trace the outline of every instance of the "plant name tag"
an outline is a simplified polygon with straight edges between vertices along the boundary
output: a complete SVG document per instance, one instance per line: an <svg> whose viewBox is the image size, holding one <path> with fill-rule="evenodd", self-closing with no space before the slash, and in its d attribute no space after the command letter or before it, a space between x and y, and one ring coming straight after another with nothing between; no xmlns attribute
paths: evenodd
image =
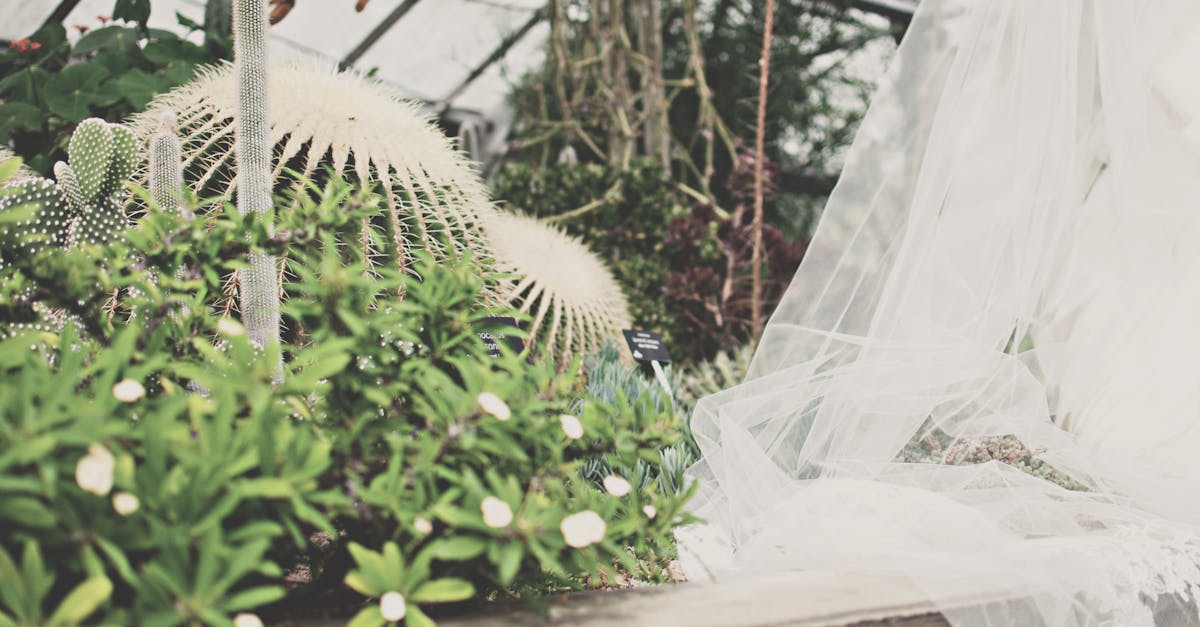
<svg viewBox="0 0 1200 627"><path fill-rule="evenodd" d="M524 350L525 345L523 339L514 335L507 335L499 331L506 327L515 329L519 329L516 319L511 317L486 317L475 323L489 330L477 333L491 357L498 358L501 352L500 345L502 343L508 346L513 352L518 353Z"/></svg>
<svg viewBox="0 0 1200 627"><path fill-rule="evenodd" d="M646 362L671 363L671 358L662 336L654 332L638 330L623 330L623 334L634 358L639 361Z"/></svg>

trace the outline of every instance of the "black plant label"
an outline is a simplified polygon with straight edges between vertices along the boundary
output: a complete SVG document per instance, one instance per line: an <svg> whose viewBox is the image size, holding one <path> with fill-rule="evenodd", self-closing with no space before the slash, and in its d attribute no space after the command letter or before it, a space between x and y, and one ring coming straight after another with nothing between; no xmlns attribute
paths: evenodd
<svg viewBox="0 0 1200 627"><path fill-rule="evenodd" d="M623 330L623 334L634 358L642 362L658 362L663 364L671 362L670 354L661 336L654 332L639 330Z"/></svg>
<svg viewBox="0 0 1200 627"><path fill-rule="evenodd" d="M475 325L487 329L477 333L491 357L498 358L501 352L500 344L507 345L513 352L518 353L524 350L525 345L523 340L520 336L506 334L502 331L506 328L519 329L516 319L511 317L487 317L478 321Z"/></svg>

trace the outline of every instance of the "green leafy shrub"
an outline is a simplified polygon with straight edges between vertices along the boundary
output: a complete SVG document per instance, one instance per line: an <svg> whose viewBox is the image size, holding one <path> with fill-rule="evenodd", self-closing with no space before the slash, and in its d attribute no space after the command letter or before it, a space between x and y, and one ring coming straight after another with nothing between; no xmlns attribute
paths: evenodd
<svg viewBox="0 0 1200 627"><path fill-rule="evenodd" d="M580 405L578 374L505 352L492 360L477 334L485 279L473 265L418 260L413 272L369 266L365 252L343 236L379 210L380 198L336 181L322 189L282 201L270 235L262 220L226 208L187 222L177 212L151 211L121 239L16 257L0 276L0 303L16 292L70 314L62 333L25 332L0 343L0 621L33 625L54 616L61 624L228 625L235 614L342 601L352 588L361 607L354 624L429 624L429 607L511 591L569 585L583 576L638 568L638 554L668 544L672 529L689 518L681 511L688 495L657 488L603 491L580 475L588 459L603 458L615 469L661 464L659 449L677 439L674 414L645 404L627 404L584 396ZM251 251L287 258L288 294L282 313L291 341L284 349L285 378L275 386L279 349L256 350L240 325L209 308L226 272L238 269Z"/></svg>
<svg viewBox="0 0 1200 627"><path fill-rule="evenodd" d="M754 346L747 344L739 348L729 351L723 350L711 359L686 366L679 373L679 380L675 388L677 400L685 410L686 415L690 415L696 404L702 398L726 390L739 384L744 380L754 353Z"/></svg>
<svg viewBox="0 0 1200 627"><path fill-rule="evenodd" d="M670 337L675 327L675 317L663 300L662 289L670 266L665 243L667 222L674 216L686 214L687 206L663 177L661 169L648 162L638 161L626 172L595 164L562 164L542 169L520 163L509 164L496 175L492 188L497 201L529 215L554 221L568 233L579 237L594 251L607 261L629 298L630 314L638 327L660 330Z"/></svg>
<svg viewBox="0 0 1200 627"><path fill-rule="evenodd" d="M53 164L65 158L67 139L77 123L91 116L117 121L143 109L155 95L191 80L197 67L229 56L228 43L210 36L211 46L205 48L169 31L145 28L150 12L150 2L116 0L111 16L126 22L110 24L107 16L98 18L99 24L71 25L85 33L72 47L63 24L51 23L0 53L0 141L0 145L11 142L17 154L25 158L30 168L48 175ZM189 31L202 30L200 25L185 21L180 24Z"/></svg>
<svg viewBox="0 0 1200 627"><path fill-rule="evenodd" d="M669 426L678 436L660 444L657 452L647 451L630 467L622 460L599 456L589 459L583 468L584 476L602 485L605 478L614 474L636 480L635 484L644 489L651 486L661 493L674 494L686 491L684 471L694 463L698 456L698 449L688 425L688 415L684 407L674 402L656 380L648 377L636 366L630 364L622 358L621 349L613 344L607 344L599 351L589 354L584 360L587 397L577 400L577 406L586 406L592 398L617 407L631 407L635 415L648 416L668 414L674 417ZM679 377L668 374L673 390L679 390ZM619 421L620 416L609 416L610 420Z"/></svg>
<svg viewBox="0 0 1200 627"><path fill-rule="evenodd" d="M596 252L607 259L630 298L630 312L636 326L661 332L677 362L692 363L712 358L721 350L735 350L751 340L751 270L753 235L746 182L752 161L742 159L729 183L742 201L732 214L725 215L706 204L690 204L655 164L635 161L626 171L594 164L560 164L543 169L514 163L501 171L493 184L496 198L524 212L551 221L578 236ZM764 308L769 312L781 297L805 252L805 244L786 241L778 227L764 226Z"/></svg>

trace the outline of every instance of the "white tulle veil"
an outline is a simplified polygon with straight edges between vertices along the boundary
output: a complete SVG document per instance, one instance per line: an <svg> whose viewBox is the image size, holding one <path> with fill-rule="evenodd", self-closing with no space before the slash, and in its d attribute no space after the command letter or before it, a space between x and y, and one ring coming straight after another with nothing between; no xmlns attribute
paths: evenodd
<svg viewBox="0 0 1200 627"><path fill-rule="evenodd" d="M678 534L684 567L693 580L777 570L829 570L901 577L913 582L956 625L1200 625L1200 130L1200 3L1193 0L924 0L858 133L806 259L766 329L746 383L701 401L691 422L703 455L691 474L701 485L693 510L707 522Z"/></svg>

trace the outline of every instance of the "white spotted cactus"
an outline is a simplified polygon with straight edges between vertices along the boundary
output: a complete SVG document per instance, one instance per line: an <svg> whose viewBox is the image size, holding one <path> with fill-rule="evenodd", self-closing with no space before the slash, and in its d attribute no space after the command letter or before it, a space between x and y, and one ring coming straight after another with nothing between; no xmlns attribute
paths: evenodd
<svg viewBox="0 0 1200 627"><path fill-rule="evenodd" d="M11 184L0 192L0 211L16 207L33 207L35 212L31 218L16 223L14 227L22 232L14 243L13 255L32 255L47 246L62 247L67 244L67 232L74 216L65 191L51 180L36 178L30 178ZM6 265L4 258L0 253L0 272L4 272Z"/></svg>
<svg viewBox="0 0 1200 627"><path fill-rule="evenodd" d="M184 204L184 191L181 141L175 131L176 121L174 113L169 109L165 109L160 116L158 128L149 143L149 166L148 179L150 195L160 209L168 211L179 211L187 221L193 217L190 211Z"/></svg>
<svg viewBox="0 0 1200 627"><path fill-rule="evenodd" d="M269 213L272 201L272 147L270 131L267 72L267 0L233 0L233 22L235 69L238 82L237 122L235 135L237 176L237 202L239 213L245 215L252 212L261 217ZM259 347L279 342L279 290L276 259L272 256L252 252L248 266L239 272L239 290L241 314L251 340Z"/></svg>
<svg viewBox="0 0 1200 627"><path fill-rule="evenodd" d="M57 183L42 178L25 178L7 186L0 195L0 211L17 206L32 205L37 207L34 217L17 225L27 236L21 237L17 247L23 254L32 253L47 245L59 247L108 242L117 239L129 224L125 213L123 187L136 166L138 158L136 137L126 127L92 118L82 122L73 134L68 147L69 163L58 162L54 169Z"/></svg>

